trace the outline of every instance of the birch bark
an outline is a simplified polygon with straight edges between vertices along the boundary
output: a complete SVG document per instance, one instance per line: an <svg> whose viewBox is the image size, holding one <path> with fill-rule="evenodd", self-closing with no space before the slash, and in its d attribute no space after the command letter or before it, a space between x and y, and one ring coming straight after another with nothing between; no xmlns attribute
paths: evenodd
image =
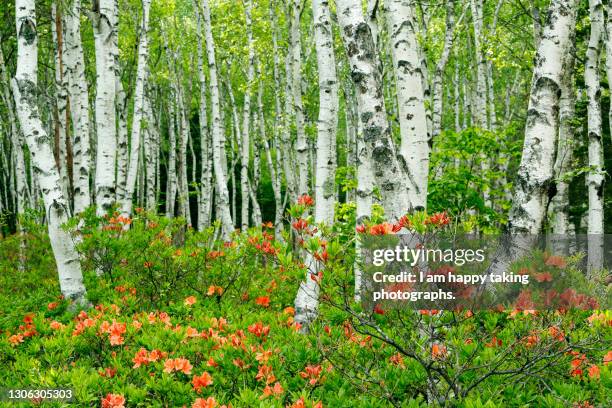
<svg viewBox="0 0 612 408"><path fill-rule="evenodd" d="M95 187L96 202L98 215L104 215L110 210L115 198L115 170L117 145L116 136L116 119L115 108L116 86L116 62L118 58L117 51L117 13L115 0L98 0L93 3L94 7L91 14L94 29L96 64L96 83L95 116L97 136Z"/></svg>
<svg viewBox="0 0 612 408"><path fill-rule="evenodd" d="M15 0L16 28L18 45L17 56L17 69L12 85L18 117L27 143L31 151L32 163L37 180L41 188L48 220L49 235L57 266L61 290L64 296L79 305L86 304L86 290L84 286L79 259L72 240L68 232L64 231L61 227L68 219L68 203L62 191L60 176L54 160L49 137L42 124L37 104L37 46L38 40L34 0Z"/></svg>
<svg viewBox="0 0 612 408"><path fill-rule="evenodd" d="M422 75L419 47L415 30L416 25L414 9L412 3L406 0L387 0L386 5L386 16L392 53L394 70L396 81L401 140L400 152L406 165L408 188L408 202L404 203L403 213L415 207L426 207L430 149L428 144L430 137L428 131L424 92L421 79Z"/></svg>
<svg viewBox="0 0 612 408"><path fill-rule="evenodd" d="M133 197L135 187L141 147L140 144L142 127L142 123L145 118L145 83L147 79L148 41L149 13L151 0L142 0L142 17L140 35L138 49L138 56L134 103L132 125L130 143L130 151L126 183L126 193L123 198L122 211L125 215L130 216L132 212Z"/></svg>
<svg viewBox="0 0 612 408"><path fill-rule="evenodd" d="M220 102L215 53L215 49L210 16L210 10L208 0L202 0L203 23L204 23L207 52L210 80L211 104L211 110L213 150L213 157L217 194L217 204L220 211L219 217L222 224L223 239L229 240L231 232L233 231L234 227L229 208L229 196L226 181L226 175L222 167L222 155L225 155L225 149L223 143L222 145Z"/></svg>

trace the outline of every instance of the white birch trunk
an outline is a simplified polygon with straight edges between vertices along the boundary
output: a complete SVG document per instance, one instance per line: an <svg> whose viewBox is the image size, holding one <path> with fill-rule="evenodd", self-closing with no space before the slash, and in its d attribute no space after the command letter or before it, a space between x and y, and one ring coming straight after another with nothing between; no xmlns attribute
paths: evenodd
<svg viewBox="0 0 612 408"><path fill-rule="evenodd" d="M434 138L439 135L442 129L443 92L443 79L444 71L448 61L454 38L455 18L454 12L455 0L447 0L446 5L446 23L444 43L442 53L435 68L433 82L433 88L432 99L433 103L432 116L432 137Z"/></svg>
<svg viewBox="0 0 612 408"><path fill-rule="evenodd" d="M386 17L390 39L397 89L401 142L400 152L406 165L408 188L408 202L402 203L404 213L413 208L426 206L429 166L429 139L424 91L421 80L422 75L419 47L415 30L416 23L413 5L408 0L387 0L386 5Z"/></svg>
<svg viewBox="0 0 612 408"><path fill-rule="evenodd" d="M207 100L206 92L207 86L204 68L204 60L202 18L199 8L196 4L198 48L198 73L200 88L199 123L200 135L200 157L201 163L200 186L198 221L198 230L201 231L209 226L212 213L213 190L212 179L212 144L210 138L210 130L208 125Z"/></svg>
<svg viewBox="0 0 612 408"><path fill-rule="evenodd" d="M68 203L62 192L60 176L55 164L48 134L44 130L37 105L37 32L34 0L16 0L16 28L18 45L16 74L12 85L19 121L32 155L32 163L38 183L40 184L47 214L49 235L57 266L61 290L64 296L79 305L86 305L86 290L84 286L78 255L69 233L60 228L68 219Z"/></svg>
<svg viewBox="0 0 612 408"><path fill-rule="evenodd" d="M226 180L226 175L223 169L222 162L222 155L225 155L225 146L221 143L222 137L220 103L219 89L216 64L214 38L213 40L209 5L208 0L202 0L203 18L205 33L210 80L211 104L211 110L213 150L213 159L216 183L217 201L219 212L218 216L221 220L223 236L225 240L229 239L234 227L229 207L229 197Z"/></svg>
<svg viewBox="0 0 612 408"><path fill-rule="evenodd" d="M88 85L85 74L85 64L80 30L81 26L80 14L81 0L73 0L71 9L65 16L65 64L69 78L69 87L70 109L72 129L73 165L73 191L74 213L78 214L85 210L91 203L90 181L91 165L91 152L89 132L90 125L89 118L89 96Z"/></svg>
<svg viewBox="0 0 612 408"><path fill-rule="evenodd" d="M554 166L559 125L558 115L563 71L563 61L571 46L576 16L576 0L552 0L549 11L550 20L544 29L536 57L526 124L522 158L518 171L509 223L510 232L536 234L540 232L550 197L549 193L554 181Z"/></svg>
<svg viewBox="0 0 612 408"><path fill-rule="evenodd" d="M116 135L116 121L115 106L116 88L117 34L117 13L115 0L99 0L93 4L98 7L91 14L93 23L95 43L96 65L96 83L95 116L97 137L95 186L96 203L98 215L104 215L109 211L115 199L115 168L117 144Z"/></svg>
<svg viewBox="0 0 612 408"><path fill-rule="evenodd" d="M600 103L601 88L599 70L600 56L604 33L604 20L603 5L601 0L589 0L590 20L591 24L589 41L586 56L586 62L584 74L588 104L587 108L588 122L588 164L590 169L586 176L586 180L588 192L588 233L589 237L588 260L588 266L589 272L603 268L603 240L604 226L603 193L605 174L603 167L602 118L601 101Z"/></svg>
<svg viewBox="0 0 612 408"><path fill-rule="evenodd" d="M175 208L177 189L176 164L176 138L175 115L175 100L170 97L169 104L168 126L169 140L169 147L167 171L166 207L166 217L173 217L175 213Z"/></svg>
<svg viewBox="0 0 612 408"><path fill-rule="evenodd" d="M297 137L296 142L296 154L298 169L298 195L308 194L309 190L308 183L309 176L308 155L308 145L305 131L304 116L304 111L302 99L302 85L301 64L302 60L301 51L301 40L300 25L303 2L302 0L292 0L292 8L290 32L291 39L290 46L290 50L292 57L292 76L293 108L295 116L295 121Z"/></svg>
<svg viewBox="0 0 612 408"><path fill-rule="evenodd" d="M315 207L314 211L315 223L333 224L334 219L335 189L336 149L336 132L338 121L338 83L335 64L336 64L333 48L333 32L328 0L313 0L312 4L315 33L315 37L319 83L319 114L317 127L315 192ZM319 284L311 278L311 274L316 275L323 266L310 255L306 259L307 271L305 281L301 282L295 300L295 321L301 324L306 331L310 323L316 318L319 301Z"/></svg>
<svg viewBox="0 0 612 408"><path fill-rule="evenodd" d="M123 198L122 207L123 216L130 216L132 213L133 196L135 187L141 146L140 146L142 123L145 118L145 83L147 79L148 41L149 11L152 0L142 0L142 18L138 50L138 55L133 115L130 143L130 150L127 175L126 180L126 193ZM149 158L145 156L145 161Z"/></svg>

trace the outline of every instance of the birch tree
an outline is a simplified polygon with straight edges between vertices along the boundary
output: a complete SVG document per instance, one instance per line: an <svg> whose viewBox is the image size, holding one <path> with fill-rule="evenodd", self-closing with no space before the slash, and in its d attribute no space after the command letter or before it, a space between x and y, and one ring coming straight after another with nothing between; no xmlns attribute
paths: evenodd
<svg viewBox="0 0 612 408"><path fill-rule="evenodd" d="M48 133L44 129L37 104L37 89L38 39L35 6L34 0L15 0L16 9L17 55L17 67L12 86L19 121L32 156L32 165L37 180L40 185L48 221L48 230L52 249L55 257L62 294L68 299L72 300L78 305L86 304L86 291L83 281L79 259L70 234L61 227L68 219L68 203L62 191L60 175L55 163Z"/></svg>
<svg viewBox="0 0 612 408"><path fill-rule="evenodd" d="M222 158L225 154L225 149L223 144L221 144L222 137L221 132L221 118L219 89L216 64L214 40L212 34L212 29L210 17L210 10L208 0L201 0L202 11L206 43L208 63L210 79L211 105L212 134L213 146L213 158L217 195L217 205L220 212L218 215L221 221L224 239L228 240L234 227L229 208L229 196L226 181L226 175L222 166Z"/></svg>
<svg viewBox="0 0 612 408"><path fill-rule="evenodd" d="M148 41L149 11L152 0L142 0L142 20L140 30L140 35L138 49L138 56L136 80L134 99L134 104L130 144L130 150L128 168L126 182L126 193L122 205L122 212L128 216L132 214L132 206L138 168L140 151L141 147L140 143L142 135L142 124L145 119L145 87L147 71L148 47Z"/></svg>
<svg viewBox="0 0 612 408"><path fill-rule="evenodd" d="M429 137L425 104L425 97L421 79L423 75L421 69L420 53L415 30L416 25L415 14L412 2L404 0L387 0L385 13L390 37L390 45L396 82L401 139L400 152L406 167L408 187L408 201L403 203L403 212L416 207L426 208L429 163Z"/></svg>
<svg viewBox="0 0 612 408"><path fill-rule="evenodd" d="M313 0L312 6L315 29L315 39L319 80L319 114L317 126L315 193L315 205L314 214L315 222L330 225L334 222L336 152L336 130L338 122L338 85L333 47L333 34L328 0ZM311 273L316 275L320 268L319 262L308 256L306 280L301 282L295 301L295 321L301 324L305 330L316 315L318 307L319 285L315 280L311 279Z"/></svg>
<svg viewBox="0 0 612 408"><path fill-rule="evenodd" d="M117 12L115 0L98 0L93 2L91 17L93 24L95 43L96 67L96 83L95 116L97 138L95 186L95 191L97 210L98 215L106 214L115 200L115 166L117 145L116 136L116 118L115 107L116 85L117 40Z"/></svg>
<svg viewBox="0 0 612 408"><path fill-rule="evenodd" d="M198 228L200 231L209 226L212 213L213 188L212 181L212 146L210 138L210 130L208 125L207 100L206 91L207 87L204 65L204 61L202 17L199 6L196 1L196 7L198 50L198 74L200 89L199 122L200 136L200 157L201 163L200 186L200 191L198 207Z"/></svg>
<svg viewBox="0 0 612 408"><path fill-rule="evenodd" d="M302 83L301 64L302 60L301 45L301 34L300 27L303 4L303 0L292 0L291 7L290 41L291 65L291 76L292 84L291 88L293 95L293 108L295 116L295 123L297 136L296 141L296 151L298 170L298 195L306 194L309 192L308 183L309 170L308 161L308 144L305 131L304 116L304 110L302 98Z"/></svg>
<svg viewBox="0 0 612 408"><path fill-rule="evenodd" d="M72 0L71 9L65 14L65 45L64 62L68 75L69 86L68 91L70 102L70 109L72 129L73 164L73 191L74 213L78 214L85 210L91 203L90 183L91 165L91 151L89 133L90 129L89 114L89 94L88 85L85 74L85 65L81 34L81 21L80 16L81 0Z"/></svg>
<svg viewBox="0 0 612 408"><path fill-rule="evenodd" d="M599 64L604 32L604 20L603 5L601 0L589 0L589 12L591 24L584 75L588 103L587 107L588 123L588 160L589 170L586 176L586 180L588 191L588 227L589 241L588 262L589 270L601 269L603 265L603 237L604 229L603 196L604 181L602 131L602 114L600 98L601 92L600 77L599 72L600 68Z"/></svg>

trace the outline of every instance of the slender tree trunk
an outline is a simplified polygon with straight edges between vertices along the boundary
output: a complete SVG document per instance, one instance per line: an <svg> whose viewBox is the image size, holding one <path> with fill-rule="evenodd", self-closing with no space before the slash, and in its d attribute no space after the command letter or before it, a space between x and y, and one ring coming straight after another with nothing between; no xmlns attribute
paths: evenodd
<svg viewBox="0 0 612 408"><path fill-rule="evenodd" d="M572 123L575 115L575 106L574 69L575 47L572 46L565 59L564 75L561 82L561 95L559 105L559 136L557 148L557 155L555 165L556 193L551 202L550 210L552 227L553 233L557 235L566 235L571 234L569 214L569 187L570 181L566 173L570 171L575 145L574 127Z"/></svg>
<svg viewBox="0 0 612 408"><path fill-rule="evenodd" d="M65 16L65 64L69 77L69 92L72 129L73 163L73 191L74 213L78 214L85 210L91 203L90 179L91 169L91 150L89 133L90 129L89 114L89 93L87 80L85 74L85 66L83 49L80 30L81 26L80 12L81 8L81 0L73 0L71 9Z"/></svg>
<svg viewBox="0 0 612 408"><path fill-rule="evenodd" d="M589 238L588 265L589 271L601 269L603 265L603 240L604 226L603 193L605 174L603 167L602 116L600 97L601 93L600 76L600 56L604 33L604 20L603 5L601 0L589 0L589 4L591 27L586 57L586 62L584 74L588 104L587 108L588 120L588 159L589 171L586 176L586 180L588 191L588 230Z"/></svg>
<svg viewBox="0 0 612 408"><path fill-rule="evenodd" d="M386 15L390 40L397 87L401 141L400 153L406 167L408 187L408 202L404 203L403 212L418 207L425 208L426 204L429 167L429 137L426 117L425 98L421 80L421 71L419 46L417 40L416 33L413 29L416 25L414 11L412 4L404 0L386 0Z"/></svg>
<svg viewBox="0 0 612 408"><path fill-rule="evenodd" d="M208 0L202 0L203 21L204 25L210 78L211 106L211 111L213 143L213 159L216 183L217 195L217 200L219 212L218 217L221 220L224 240L229 240L232 231L234 227L229 208L229 196L226 181L226 175L223 170L221 158L225 153L224 145L222 144L220 102L215 53L215 48L213 39L209 5Z"/></svg>
<svg viewBox="0 0 612 408"><path fill-rule="evenodd" d="M433 94L432 135L434 138L440 134L442 128L443 90L443 81L444 71L449 59L451 49L453 45L454 36L455 18L454 12L455 4L455 0L446 0L446 27L444 43L442 53L435 68L433 82Z"/></svg>
<svg viewBox="0 0 612 408"><path fill-rule="evenodd" d="M115 108L116 86L117 38L117 13L115 0L99 0L93 3L96 7L91 14L94 29L96 64L96 83L95 116L97 136L95 191L98 215L104 215L110 210L115 198L115 170L117 145L116 136L116 119Z"/></svg>
<svg viewBox="0 0 612 408"><path fill-rule="evenodd" d="M145 159L146 187L146 208L150 211L155 211L157 206L156 195L156 152L158 144L159 132L158 126L154 117L151 105L150 94L149 96L145 90L144 105L144 114L147 125L146 130L144 133L144 145L143 147Z"/></svg>
<svg viewBox="0 0 612 408"><path fill-rule="evenodd" d="M241 225L242 231L247 231L249 224L249 204L250 200L249 185L250 143L251 95L255 72L255 54L253 37L251 25L251 12L252 4L251 0L244 1L248 52L248 63L247 86L244 96L243 117L242 134L240 146L241 158L241 198L242 202L241 207Z"/></svg>
<svg viewBox="0 0 612 408"><path fill-rule="evenodd" d="M86 290L84 286L78 255L69 233L60 227L68 220L68 203L62 191L60 175L54 161L48 135L42 125L37 104L37 31L35 8L35 0L16 0L16 30L18 34L17 67L15 78L12 85L19 121L32 155L32 166L42 191L48 222L49 235L57 266L61 290L64 296L83 306L86 302Z"/></svg>
<svg viewBox="0 0 612 408"><path fill-rule="evenodd" d="M128 113L129 108L128 106L129 98L123 87L123 83L118 75L116 78L116 104L117 126L116 184L116 198L117 202L122 203L125 201L128 195L127 190L127 179L129 162L128 141Z"/></svg>
<svg viewBox="0 0 612 408"><path fill-rule="evenodd" d="M207 86L204 68L204 59L202 17L198 7L196 5L197 21L198 51L198 70L200 89L200 105L199 114L200 136L200 156L201 164L200 189L198 219L198 230L201 231L209 226L212 213L213 190L212 179L212 144L210 138L210 130L208 125L207 100L206 92Z"/></svg>
<svg viewBox="0 0 612 408"><path fill-rule="evenodd" d="M292 70L291 80L292 78L293 106L297 136L296 143L296 153L298 168L298 195L308 194L309 190L308 183L309 176L308 157L308 144L305 131L304 116L304 111L302 99L302 84L301 65L302 61L301 50L301 37L300 28L301 16L303 4L303 0L292 0L292 5L290 33L291 38L290 47L292 58L291 66Z"/></svg>
<svg viewBox="0 0 612 408"><path fill-rule="evenodd" d="M336 62L333 49L333 32L328 0L313 0L312 4L319 79L319 114L317 128L315 192L315 222L330 225L334 222L334 207L336 195L335 184L336 152L336 130L338 122L338 82L335 66ZM295 301L295 321L301 324L303 329L307 330L310 323L316 318L319 300L319 284L311 278L311 274L316 275L322 266L320 262L308 255L306 279L300 285Z"/></svg>
<svg viewBox="0 0 612 408"><path fill-rule="evenodd" d="M135 187L141 147L140 144L142 127L142 123L145 118L145 84L147 80L148 40L149 11L152 0L142 0L142 11L143 11L138 49L138 56L136 80L134 99L134 104L130 144L130 151L126 183L126 193L123 198L122 211L127 216L131 215L132 211L132 202ZM140 166L144 166L144 161Z"/></svg>
<svg viewBox="0 0 612 408"><path fill-rule="evenodd" d="M170 97L169 106L168 124L169 142L169 147L167 171L167 183L166 206L166 217L173 217L175 213L176 196L177 192L176 161L176 147L175 106L175 100Z"/></svg>

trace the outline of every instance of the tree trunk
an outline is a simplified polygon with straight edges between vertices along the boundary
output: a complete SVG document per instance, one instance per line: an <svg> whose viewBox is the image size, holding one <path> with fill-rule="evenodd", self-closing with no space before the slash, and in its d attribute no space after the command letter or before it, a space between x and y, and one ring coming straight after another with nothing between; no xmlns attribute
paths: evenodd
<svg viewBox="0 0 612 408"><path fill-rule="evenodd" d="M396 80L401 140L400 152L406 165L408 188L408 202L403 203L403 212L418 207L426 208L430 148L428 144L429 138L426 115L425 98L421 80L422 73L419 55L420 55L416 33L413 29L416 25L414 11L411 3L405 0L387 0L386 5L386 14Z"/></svg>
<svg viewBox="0 0 612 408"><path fill-rule="evenodd" d="M115 168L117 144L116 137L116 118L115 109L117 56L117 13L115 0L100 0L95 3L98 7L93 10L92 15L95 43L96 65L96 85L95 114L97 137L95 187L97 210L98 215L104 215L110 210L115 198Z"/></svg>
<svg viewBox="0 0 612 408"><path fill-rule="evenodd" d="M446 0L446 27L444 43L442 53L435 68L433 83L433 93L432 97L433 101L432 128L432 137L434 138L440 134L442 128L443 92L443 82L444 70L447 64L453 44L454 36L455 21L454 14L455 0Z"/></svg>
<svg viewBox="0 0 612 408"><path fill-rule="evenodd" d="M34 0L16 0L16 25L18 35L17 66L16 74L12 85L19 121L32 156L32 166L43 193L43 198L47 215L49 235L58 270L61 291L64 296L79 305L86 304L86 290L84 286L78 255L69 233L60 227L68 220L68 203L62 191L60 175L54 161L48 135L43 127L36 102L38 97L37 92L37 30Z"/></svg>
<svg viewBox="0 0 612 408"><path fill-rule="evenodd" d="M338 122L338 85L333 47L333 32L328 0L313 0L312 4L315 34L319 83L319 114L317 128L315 192L315 207L314 211L315 223L323 223L330 226L334 222L335 188L336 148L336 130ZM311 278L311 274L316 275L323 266L311 256L307 256L307 271L305 281L301 282L295 301L295 320L306 330L317 314L319 299L319 284Z"/></svg>
<svg viewBox="0 0 612 408"><path fill-rule="evenodd" d="M73 164L73 191L74 213L78 214L85 210L91 203L90 180L91 168L91 152L89 132L90 125L89 118L89 96L88 85L85 73L85 66L83 49L80 30L81 26L80 12L81 8L81 0L73 0L71 9L65 16L65 64L69 78L69 93L72 130Z"/></svg>
<svg viewBox="0 0 612 408"><path fill-rule="evenodd" d="M202 0L203 18L205 33L210 80L212 132L213 138L213 159L216 183L218 208L220 212L217 216L221 220L223 236L224 240L229 240L234 227L229 208L229 196L226 181L226 176L222 166L222 155L225 155L225 149L222 143L221 126L220 99L215 54L215 49L210 16L210 12L208 0Z"/></svg>
<svg viewBox="0 0 612 408"><path fill-rule="evenodd" d="M589 170L586 176L586 180L588 191L588 233L589 237L588 260L588 267L589 271L601 269L603 265L603 238L604 228L603 195L605 172L603 168L602 113L600 100L601 90L599 70L599 64L604 32L604 20L603 5L601 0L589 0L590 19L591 23L590 34L586 56L586 62L584 74L588 104L587 108L588 122L588 160Z"/></svg>
<svg viewBox="0 0 612 408"><path fill-rule="evenodd" d="M130 216L132 212L132 205L141 148L140 143L141 137L142 123L145 118L145 83L147 79L148 40L149 12L151 0L142 0L142 11L143 11L138 49L138 56L134 103L130 145L130 151L126 183L126 193L123 198L122 211L126 216ZM145 161L149 158L145 156ZM144 166L144 161L140 166Z"/></svg>

